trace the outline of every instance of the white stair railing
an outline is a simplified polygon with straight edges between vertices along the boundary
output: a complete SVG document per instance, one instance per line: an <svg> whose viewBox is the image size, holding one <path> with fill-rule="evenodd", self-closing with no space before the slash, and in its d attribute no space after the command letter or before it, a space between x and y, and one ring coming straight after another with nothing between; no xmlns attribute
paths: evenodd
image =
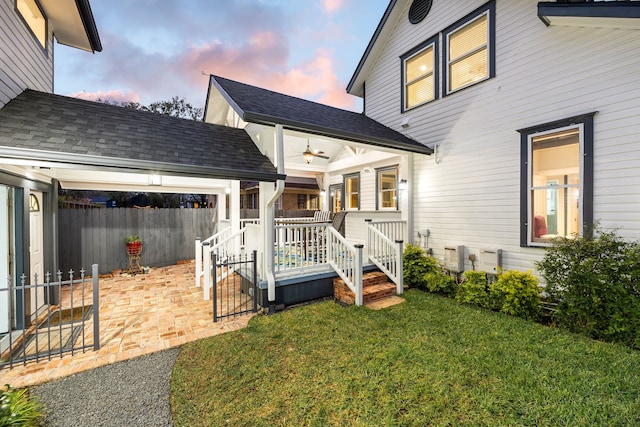
<svg viewBox="0 0 640 427"><path fill-rule="evenodd" d="M201 258L203 263L202 270L202 275L204 278L204 284L203 288L204 300L209 300L213 282L212 278L214 265L212 263L214 254L216 263L224 262L232 253L234 248L242 248L241 243L244 239L246 228L244 228L232 234L229 232L226 238L207 239L201 243ZM230 274L232 274L234 270L230 268L225 270L224 275L218 277L219 281L225 278ZM199 286L200 281L196 273L196 285ZM198 267L198 258L196 258L196 270ZM211 244L215 241L215 244Z"/></svg>
<svg viewBox="0 0 640 427"><path fill-rule="evenodd" d="M403 242L402 237L404 233L404 221L398 221L372 222L371 220L367 220L367 244L369 260L388 276L396 285L396 293L400 296L403 292ZM390 234L393 237L389 237L386 233Z"/></svg>
<svg viewBox="0 0 640 427"><path fill-rule="evenodd" d="M332 227L327 227L327 258L329 264L354 294L355 296L355 303L358 307L363 305L363 297L362 270L363 265L362 254L364 245L360 244L354 245L349 244L341 234Z"/></svg>
<svg viewBox="0 0 640 427"><path fill-rule="evenodd" d="M222 240L228 238L231 233L231 227L226 227L219 232L214 234L206 239L202 241L198 236L195 241L195 283L196 287L200 287L201 282L201 278L203 277L206 270L203 267L203 246L206 242L210 245L216 245Z"/></svg>

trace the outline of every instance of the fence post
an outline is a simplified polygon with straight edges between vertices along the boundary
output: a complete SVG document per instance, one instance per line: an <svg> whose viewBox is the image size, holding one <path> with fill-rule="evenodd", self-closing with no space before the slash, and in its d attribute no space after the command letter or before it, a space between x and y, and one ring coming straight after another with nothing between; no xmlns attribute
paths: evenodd
<svg viewBox="0 0 640 427"><path fill-rule="evenodd" d="M257 312L257 300L258 296L259 288L257 281L257 250L253 250L252 254L253 272L253 313Z"/></svg>
<svg viewBox="0 0 640 427"><path fill-rule="evenodd" d="M203 242L204 250L203 248L204 260L204 272L203 270L204 278L204 299L205 301L210 299L209 292L211 288L211 253L209 249L210 245L209 241L204 243Z"/></svg>
<svg viewBox="0 0 640 427"><path fill-rule="evenodd" d="M196 270L195 279L195 283L196 287L200 287L201 281L200 279L202 275L202 251L201 238L196 236L195 245L195 272Z"/></svg>
<svg viewBox="0 0 640 427"><path fill-rule="evenodd" d="M364 244L355 244L356 252L354 271L354 284L356 289L355 296L355 303L358 307L363 305L363 251Z"/></svg>
<svg viewBox="0 0 640 427"><path fill-rule="evenodd" d="M100 339L99 316L99 291L98 264L92 264L92 279L93 301L93 322L94 344L94 351L98 351L100 348Z"/></svg>
<svg viewBox="0 0 640 427"><path fill-rule="evenodd" d="M397 268L396 274L397 276L397 295L402 295L404 290L403 285L403 240L396 240L396 244L398 245Z"/></svg>
<svg viewBox="0 0 640 427"><path fill-rule="evenodd" d="M214 268L218 263L217 256L214 252L213 257L213 263L214 267L213 271L214 278L213 283L213 303L212 301L213 307L212 306L213 313L213 322L218 322L217 309L217 268ZM208 250L205 250L205 253L208 254L205 260L205 266L207 263L206 259L210 259L211 255L209 254ZM209 299L209 293L207 288L205 299ZM207 273L207 277L210 275Z"/></svg>

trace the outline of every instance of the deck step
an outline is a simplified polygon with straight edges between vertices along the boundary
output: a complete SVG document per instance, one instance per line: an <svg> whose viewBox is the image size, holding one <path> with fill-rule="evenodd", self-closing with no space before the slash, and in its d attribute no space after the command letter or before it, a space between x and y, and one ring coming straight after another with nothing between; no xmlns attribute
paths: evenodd
<svg viewBox="0 0 640 427"><path fill-rule="evenodd" d="M379 272L371 272L363 274L363 304L365 304L392 296L396 296L396 285L389 281L388 277L383 273ZM355 295L342 279L336 278L334 281L334 298L344 304L351 305L355 303Z"/></svg>

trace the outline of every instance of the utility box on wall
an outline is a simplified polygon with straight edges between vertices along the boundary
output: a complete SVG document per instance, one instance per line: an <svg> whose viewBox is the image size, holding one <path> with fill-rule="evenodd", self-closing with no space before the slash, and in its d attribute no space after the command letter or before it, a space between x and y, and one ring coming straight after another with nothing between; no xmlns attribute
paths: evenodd
<svg viewBox="0 0 640 427"><path fill-rule="evenodd" d="M498 274L498 270L502 265L502 249L482 249L480 253L478 265L478 270L483 271L487 273L494 274Z"/></svg>
<svg viewBox="0 0 640 427"><path fill-rule="evenodd" d="M448 246L444 248L444 268L453 272L459 273L464 271L464 245L460 245L456 246Z"/></svg>

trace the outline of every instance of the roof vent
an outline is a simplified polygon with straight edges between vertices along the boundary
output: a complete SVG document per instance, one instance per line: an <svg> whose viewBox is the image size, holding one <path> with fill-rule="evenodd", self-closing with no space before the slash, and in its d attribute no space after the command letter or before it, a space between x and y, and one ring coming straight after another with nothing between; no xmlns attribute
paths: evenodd
<svg viewBox="0 0 640 427"><path fill-rule="evenodd" d="M410 7L409 11L408 18L411 24L416 24L422 21L426 17L430 10L432 5L432 0L414 0Z"/></svg>

